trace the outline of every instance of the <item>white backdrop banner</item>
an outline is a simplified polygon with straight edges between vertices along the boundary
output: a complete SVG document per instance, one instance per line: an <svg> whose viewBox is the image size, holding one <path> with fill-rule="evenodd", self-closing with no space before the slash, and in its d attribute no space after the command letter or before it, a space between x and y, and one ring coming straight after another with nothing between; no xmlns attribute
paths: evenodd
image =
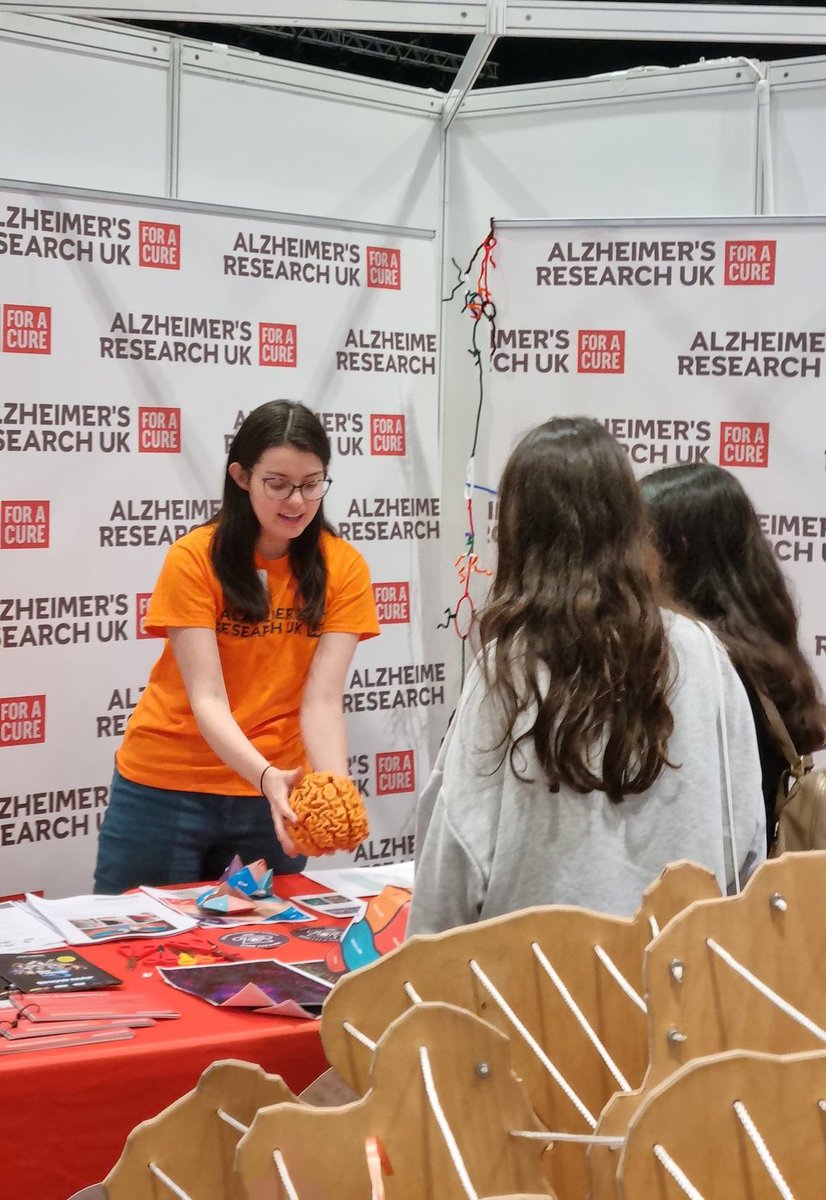
<svg viewBox="0 0 826 1200"><path fill-rule="evenodd" d="M666 465L705 461L733 470L749 494L777 556L798 595L801 611L801 644L826 686L826 297L826 221L802 218L682 222L495 222L496 243L490 284L497 311L489 375L489 439L484 455L486 482L494 488L510 448L525 429L554 415L586 414L601 420L625 448L638 476Z"/></svg>
<svg viewBox="0 0 826 1200"><path fill-rule="evenodd" d="M329 517L368 558L383 634L358 648L346 694L353 776L368 801L372 834L353 856L333 856L328 865L410 858L416 792L447 719L444 664L423 631L436 628L438 610L437 271L433 238L377 228L294 223L261 215L9 187L0 191L0 763L0 894L41 888L53 896L89 890L97 832L107 803L113 756L160 645L142 632L142 616L168 545L216 511L230 438L250 410L267 399L299 399L319 413L331 437L333 487L324 505Z"/></svg>

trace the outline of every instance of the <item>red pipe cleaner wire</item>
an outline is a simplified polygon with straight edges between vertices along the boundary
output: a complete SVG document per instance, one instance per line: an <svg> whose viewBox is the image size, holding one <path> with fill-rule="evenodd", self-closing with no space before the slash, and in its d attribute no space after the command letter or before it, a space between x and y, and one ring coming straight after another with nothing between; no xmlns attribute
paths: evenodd
<svg viewBox="0 0 826 1200"><path fill-rule="evenodd" d="M465 574L464 589L457 603L453 618L454 631L461 640L465 639L469 634L475 613L474 601L470 595L470 581L472 573L469 562ZM473 520L472 496L468 496L467 505L469 531L467 552L469 557L472 555L475 541L475 534ZM461 631L459 625L459 615L464 603L469 604L470 612L465 631ZM464 555L461 555L454 565L458 567Z"/></svg>
<svg viewBox="0 0 826 1200"><path fill-rule="evenodd" d="M484 313L486 306L491 303L491 296L488 284L488 271L490 266L496 267L496 263L492 256L494 247L497 243L496 237L491 230L482 245L482 258L476 285L476 293L468 303L468 309L475 320L479 320Z"/></svg>

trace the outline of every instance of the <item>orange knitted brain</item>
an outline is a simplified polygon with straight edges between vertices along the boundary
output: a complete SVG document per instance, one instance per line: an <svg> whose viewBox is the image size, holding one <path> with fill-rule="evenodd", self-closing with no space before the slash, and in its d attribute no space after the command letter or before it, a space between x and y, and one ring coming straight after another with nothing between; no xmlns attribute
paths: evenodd
<svg viewBox="0 0 826 1200"><path fill-rule="evenodd" d="M368 824L363 802L357 788L351 780L328 772L314 772L306 775L290 795L289 804L298 819L294 825L288 825L290 835L298 851L304 855L316 856L340 850L354 850L368 834Z"/></svg>

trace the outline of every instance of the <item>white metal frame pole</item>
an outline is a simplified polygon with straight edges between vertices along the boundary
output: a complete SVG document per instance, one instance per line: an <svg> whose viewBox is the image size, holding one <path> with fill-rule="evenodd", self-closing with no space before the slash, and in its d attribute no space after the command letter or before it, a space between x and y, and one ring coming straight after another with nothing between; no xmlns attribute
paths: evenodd
<svg viewBox="0 0 826 1200"><path fill-rule="evenodd" d="M0 9L37 15L64 15L79 18L112 18L182 20L236 24L263 24L418 32L425 31L476 34L490 32L489 15L492 7L506 10L506 19L500 35L604 40L608 39L803 44L826 45L826 4L814 7L741 4L646 3L620 0L496 0L493 6L484 0L331 0L234 0L180 0L167 4L157 0L134 0L130 5L105 0L29 0L29 4L0 0Z"/></svg>
<svg viewBox="0 0 826 1200"><path fill-rule="evenodd" d="M506 36L519 37L523 36L606 40L774 43L819 45L826 43L826 6L806 7L801 6L667 3L641 3L630 0L542 0L508 0Z"/></svg>
<svg viewBox="0 0 826 1200"><path fill-rule="evenodd" d="M463 103L466 96L471 89L499 37L505 31L507 15L507 0L488 0L486 32L475 35L451 88L445 99L442 112L442 125L444 130L448 129Z"/></svg>

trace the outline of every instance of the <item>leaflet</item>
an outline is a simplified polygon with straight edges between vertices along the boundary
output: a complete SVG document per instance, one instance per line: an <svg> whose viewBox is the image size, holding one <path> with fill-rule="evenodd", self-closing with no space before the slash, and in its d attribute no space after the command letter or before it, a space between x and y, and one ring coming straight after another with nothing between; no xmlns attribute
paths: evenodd
<svg viewBox="0 0 826 1200"><path fill-rule="evenodd" d="M324 870L304 870L303 875L310 880L352 900L379 894L385 886L392 886L412 890L413 882L414 863L410 861L369 867L359 867Z"/></svg>
<svg viewBox="0 0 826 1200"><path fill-rule="evenodd" d="M22 953L54 948L64 945L66 941L55 930L22 904L15 901L0 902L0 953Z"/></svg>
<svg viewBox="0 0 826 1200"><path fill-rule="evenodd" d="M246 960L238 963L174 968L159 968L159 974L170 985L219 1007L232 1008L246 1008L269 1015L312 1019L320 1014L322 1005L332 985L326 974L310 974L306 964L295 965L268 960Z"/></svg>
<svg viewBox="0 0 826 1200"><path fill-rule="evenodd" d="M0 954L0 980L4 981L10 990L18 990L27 993L84 991L115 986L123 982L119 978L100 968L69 947L54 950L5 954Z"/></svg>
<svg viewBox="0 0 826 1200"><path fill-rule="evenodd" d="M192 929L196 926L196 921L176 911L145 893L138 893L114 896L96 895L47 900L32 894L26 894L26 905L36 916L45 921L71 945L85 945L133 937L165 937Z"/></svg>
<svg viewBox="0 0 826 1200"><path fill-rule="evenodd" d="M17 1041L3 1041L0 1045L0 1055L23 1052L28 1053L45 1050L66 1048L90 1044L98 1044L131 1039L135 1036L131 1029L117 1027L67 1035L55 1035L39 1039L24 1039Z"/></svg>
<svg viewBox="0 0 826 1200"><path fill-rule="evenodd" d="M35 998L24 995L12 995L11 1004L22 1016L33 1023L85 1020L99 1020L124 1025L142 1025L145 1020L177 1019L180 1014L164 1005L160 1004L150 996L130 992L100 991L90 994L39 993Z"/></svg>

